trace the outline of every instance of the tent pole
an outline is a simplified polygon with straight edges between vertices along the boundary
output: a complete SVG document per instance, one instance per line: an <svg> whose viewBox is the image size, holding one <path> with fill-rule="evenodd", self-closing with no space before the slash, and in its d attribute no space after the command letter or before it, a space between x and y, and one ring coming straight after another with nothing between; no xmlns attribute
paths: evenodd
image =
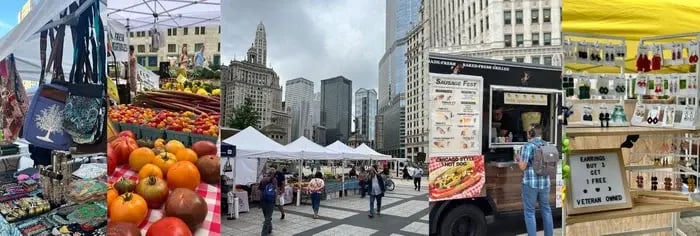
<svg viewBox="0 0 700 236"><path fill-rule="evenodd" d="M342 160L341 173L341 180L342 184L341 191L341 196L344 196L345 192L345 178L344 174L345 163L345 159Z"/></svg>
<svg viewBox="0 0 700 236"><path fill-rule="evenodd" d="M301 194L302 189L303 189L302 185L303 177L303 166L304 162L302 158L300 161L299 172L298 180L299 188L297 192L297 197L296 206L300 206Z"/></svg>

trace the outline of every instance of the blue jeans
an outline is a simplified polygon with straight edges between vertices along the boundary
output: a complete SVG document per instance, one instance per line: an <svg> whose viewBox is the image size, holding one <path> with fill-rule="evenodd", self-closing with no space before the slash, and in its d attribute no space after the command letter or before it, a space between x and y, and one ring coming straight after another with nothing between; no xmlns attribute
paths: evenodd
<svg viewBox="0 0 700 236"><path fill-rule="evenodd" d="M312 193L311 196L312 210L313 208L314 214L318 215L318 212L320 207L321 193Z"/></svg>
<svg viewBox="0 0 700 236"><path fill-rule="evenodd" d="M370 194L369 196L370 200L370 215L374 215L374 203L376 199L376 203L377 213L379 213L381 208L381 200L382 196L380 195L374 195Z"/></svg>
<svg viewBox="0 0 700 236"><path fill-rule="evenodd" d="M522 186L522 193L524 213L524 217L528 236L537 236L537 230L535 214L535 207L536 203L539 203L543 224L544 234L546 236L553 236L553 222L550 204L549 201L549 194L550 190L549 188L541 189L532 188L524 184Z"/></svg>
<svg viewBox="0 0 700 236"><path fill-rule="evenodd" d="M264 220L261 235L264 236L269 236L272 231L272 222L271 222L274 209L275 203L270 203L263 201L261 201L261 207L263 212L264 218Z"/></svg>

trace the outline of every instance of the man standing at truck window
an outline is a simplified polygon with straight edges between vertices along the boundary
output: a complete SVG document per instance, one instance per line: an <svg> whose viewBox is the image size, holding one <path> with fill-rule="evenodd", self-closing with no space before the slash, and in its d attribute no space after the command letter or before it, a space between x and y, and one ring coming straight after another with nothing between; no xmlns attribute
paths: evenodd
<svg viewBox="0 0 700 236"><path fill-rule="evenodd" d="M537 231L535 213L535 206L537 202L540 208L545 236L553 236L553 220L549 201L550 185L550 180L549 176L541 176L536 174L532 166L532 160L534 159L537 149L542 146L548 143L542 139L542 127L539 125L535 125L527 132L528 142L522 148L519 163L519 167L523 172L522 192L524 216L527 231L529 236L537 236Z"/></svg>
<svg viewBox="0 0 700 236"><path fill-rule="evenodd" d="M508 137L509 133L515 131L514 126L515 124L513 120L509 115L505 113L505 111L503 107L496 107L496 109L494 109L494 114L493 121L498 122L500 123L500 127L498 128L498 132L497 137Z"/></svg>

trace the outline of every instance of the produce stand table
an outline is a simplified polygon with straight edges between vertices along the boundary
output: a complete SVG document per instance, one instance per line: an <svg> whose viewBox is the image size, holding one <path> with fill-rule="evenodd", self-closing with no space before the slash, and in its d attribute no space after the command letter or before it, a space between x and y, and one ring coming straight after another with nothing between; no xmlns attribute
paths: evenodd
<svg viewBox="0 0 700 236"><path fill-rule="evenodd" d="M568 216L564 207L565 235L635 235L656 233L667 236L669 231L674 235L686 235L677 228L681 212L700 210L700 203L692 201L676 201L666 200L653 202L643 201L636 197L636 192L632 191L630 196L635 205L631 209L607 211ZM626 166L632 156L642 154L659 153L659 138L670 137L677 138L700 133L700 130L694 130L642 127L630 127L588 128L568 126L566 130L566 135L570 141L570 150L581 150L607 148L620 148L619 144L629 141L633 141L634 152L624 147L622 152L627 171L635 171L645 166ZM651 137L651 139L641 139L640 136ZM570 201L568 195L566 201ZM629 181L630 185L635 182ZM685 174L693 174L689 172Z"/></svg>
<svg viewBox="0 0 700 236"><path fill-rule="evenodd" d="M221 207L220 202L221 194L220 187L201 182L196 191L199 195L203 197L207 204L208 214L201 226L194 234L195 236L216 235L220 235L221 229ZM127 165L117 166L114 173L109 178L109 183L113 183L117 181L122 177L124 177L137 182L137 173L129 169ZM151 224L164 217L162 210L149 209L149 211L146 222L139 225L143 234L145 234L148 228Z"/></svg>

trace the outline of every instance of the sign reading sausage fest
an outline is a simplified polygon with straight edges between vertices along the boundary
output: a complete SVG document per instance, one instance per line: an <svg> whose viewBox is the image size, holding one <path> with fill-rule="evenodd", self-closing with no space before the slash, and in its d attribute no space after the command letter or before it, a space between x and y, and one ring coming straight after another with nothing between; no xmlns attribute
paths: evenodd
<svg viewBox="0 0 700 236"><path fill-rule="evenodd" d="M440 201L454 199L462 199L466 198L479 197L483 196L485 179L484 155L479 155L475 156L450 156L430 157L429 163L430 167L429 178L429 201Z"/></svg>

